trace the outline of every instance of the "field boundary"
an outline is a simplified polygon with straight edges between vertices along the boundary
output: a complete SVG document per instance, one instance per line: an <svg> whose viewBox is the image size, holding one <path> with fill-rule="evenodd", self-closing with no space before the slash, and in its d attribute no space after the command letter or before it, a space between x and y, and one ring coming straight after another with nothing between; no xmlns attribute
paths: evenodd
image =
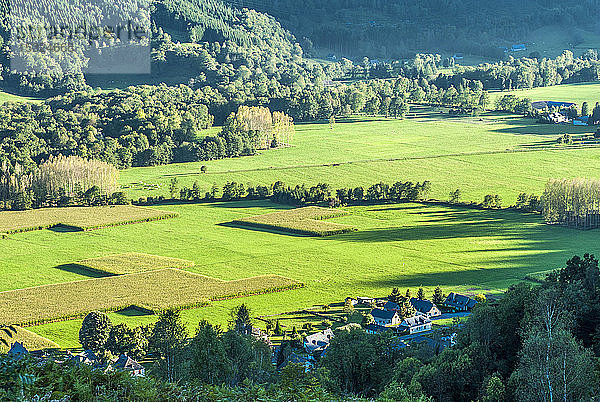
<svg viewBox="0 0 600 402"><path fill-rule="evenodd" d="M277 171L298 169L326 167L338 167L344 165L402 161L421 160L470 156L502 154L553 151L562 151L582 149L589 149L600 148L600 143L593 145L565 145L549 147L529 148L515 148L500 150L478 151L416 156L412 156L393 158L378 158L359 160L300 165L280 166L279 167L273 166L259 168L245 169L236 169L220 171L202 172L194 172L170 174L164 174L157 177L162 178L167 178L193 176L230 174L269 171Z"/></svg>
<svg viewBox="0 0 600 402"><path fill-rule="evenodd" d="M158 221L162 220L175 218L179 216L179 214L172 212L158 210L142 206L131 206L132 208L141 209L152 211L152 213L159 213L159 215L153 216L142 217L135 219L127 219L120 221L111 222L103 224L79 225L64 222L65 218L58 218L50 223L42 225L36 225L1 231L2 238L6 238L7 235L22 233L40 230L51 229L61 227L75 231L91 231L106 228L134 224ZM43 208L26 211L18 211L21 212L28 212L35 213L35 211L53 210L50 208ZM95 208L93 207L65 207L60 210L82 208ZM13 212L11 211L2 211L0 214L3 212ZM97 207L100 208L108 208L106 207Z"/></svg>
<svg viewBox="0 0 600 402"><path fill-rule="evenodd" d="M153 314L169 308L190 309L209 305L211 302L252 296L303 288L305 284L290 278L277 275L265 275L227 281L179 269L167 268L158 270L51 284L0 292L0 322L9 322L14 325L25 327L80 318L92 311L113 312L129 308L135 308Z"/></svg>

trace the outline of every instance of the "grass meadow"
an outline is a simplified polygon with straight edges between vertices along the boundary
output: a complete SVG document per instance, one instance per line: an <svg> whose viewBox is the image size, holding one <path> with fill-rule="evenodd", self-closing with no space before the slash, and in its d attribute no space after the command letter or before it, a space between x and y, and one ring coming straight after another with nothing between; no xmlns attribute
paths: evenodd
<svg viewBox="0 0 600 402"><path fill-rule="evenodd" d="M157 208L175 212L180 216L174 219L108 228L90 232L57 232L46 230L16 234L0 241L4 251L0 256L0 291L85 279L85 272L69 267L70 262L133 251L189 260L195 263L188 271L223 280L232 280L263 275L279 275L306 283L306 288L244 298L256 315L273 314L311 307L316 304L339 302L348 296L384 296L394 287L417 289L422 284L429 295L438 284L446 291L497 292L533 273L559 267L575 253L594 252L600 236L597 231L580 231L545 225L539 216L508 211L490 211L412 203L349 207L350 215L331 219L331 222L355 226L359 231L322 238L290 235L223 226L225 222L275 211L285 208L268 201L245 201L223 203L170 205ZM229 311L242 300L213 301L210 306L183 311L183 316L191 331L201 318L226 325ZM71 320L28 328L64 347L77 345L77 334L82 320ZM111 320L134 325L152 322L156 317L133 311L110 313Z"/></svg>
<svg viewBox="0 0 600 402"><path fill-rule="evenodd" d="M26 97L12 94L7 92L1 91L0 92L0 104L2 104L6 102L40 102L43 100L39 99L30 97Z"/></svg>
<svg viewBox="0 0 600 402"><path fill-rule="evenodd" d="M208 191L213 184L222 185L231 180L252 185L267 185L280 180L292 185L305 183L310 186L325 181L335 188L344 187L368 186L376 182L415 181L431 180L433 198L448 199L448 193L460 187L464 200L480 202L486 194L499 194L507 205L513 204L520 192L541 194L548 179L557 177L600 176L600 148L576 148L556 145L557 136L567 133L577 136L592 133L596 128L564 125L541 125L530 119L514 116L487 114L477 118L450 118L434 113L419 113L407 120L381 119L346 120L336 124L332 131L327 124L298 124L293 147L263 151L256 156L154 167L134 168L121 172L121 183L131 197L168 195L168 185L172 178L178 178L180 185L190 186L197 180L202 190ZM207 173L201 174L201 165L207 165Z"/></svg>
<svg viewBox="0 0 600 402"><path fill-rule="evenodd" d="M596 102L600 102L600 82L594 82L592 83L583 83L567 84L555 86L534 88L533 89L517 90L509 92L492 92L490 98L493 102L497 97L510 93L520 97L525 97L529 98L533 101L561 101L577 103L580 109L583 102L588 102L590 106L590 113Z"/></svg>

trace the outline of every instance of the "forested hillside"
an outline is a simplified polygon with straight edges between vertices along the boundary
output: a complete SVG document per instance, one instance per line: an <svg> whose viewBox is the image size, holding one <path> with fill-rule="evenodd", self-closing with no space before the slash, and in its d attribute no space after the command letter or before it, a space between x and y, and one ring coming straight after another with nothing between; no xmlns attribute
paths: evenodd
<svg viewBox="0 0 600 402"><path fill-rule="evenodd" d="M596 0L549 2L538 0L510 0L499 2L487 0L437 0L426 2L411 0L384 1L380 0L226 0L231 4L267 12L276 17L299 38L308 37L316 46L347 55L386 58L408 57L416 51L439 51L464 52L488 56L499 56L503 53L497 47L522 42L529 33L544 26L566 27L573 45L583 41L583 29L597 30L600 3Z"/></svg>

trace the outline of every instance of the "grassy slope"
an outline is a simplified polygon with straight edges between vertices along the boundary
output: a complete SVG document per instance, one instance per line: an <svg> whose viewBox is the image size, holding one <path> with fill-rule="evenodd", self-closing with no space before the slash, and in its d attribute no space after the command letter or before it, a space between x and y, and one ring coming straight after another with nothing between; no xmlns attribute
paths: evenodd
<svg viewBox="0 0 600 402"><path fill-rule="evenodd" d="M544 225L538 216L411 204L348 208L353 215L331 221L357 226L358 232L324 238L301 237L220 226L222 222L272 211L277 205L265 201L169 206L168 210L181 214L176 219L105 229L93 232L65 233L42 231L19 234L1 241L6 251L0 258L1 267L0 286L2 290L83 278L80 274L55 268L61 264L102 255L134 251L188 259L196 263L190 271L226 280L265 274L277 274L305 282L307 288L274 294L244 298L256 314L269 314L343 300L347 296L383 296L394 286L415 288L423 284L429 293L438 284L449 290L480 289L494 291L505 288L529 273L559 267L571 254L595 251L599 234L595 231L584 232ZM80 319L30 328L36 332L65 346L75 346ZM193 328L202 317L225 325L230 307L240 304L240 299L213 303L210 307L184 311L184 318ZM136 324L151 322L155 317L113 313L111 319Z"/></svg>
<svg viewBox="0 0 600 402"><path fill-rule="evenodd" d="M26 97L21 96L12 94L2 91L0 91L0 104L11 101L12 102L40 102L41 100L36 98Z"/></svg>
<svg viewBox="0 0 600 402"><path fill-rule="evenodd" d="M548 178L577 175L584 167L588 176L600 176L600 169L594 161L600 154L600 149L566 150L557 146L552 150L538 150L543 146L553 146L559 134L570 133L576 135L595 131L590 127L538 125L531 119L507 116L485 115L482 120L469 118L448 119L437 115L424 115L417 118L402 121L382 119L340 123L331 131L327 124L314 124L298 125L294 148L263 151L258 156L154 167L129 169L122 172L120 180L132 197L167 195L169 181L174 177L178 178L181 185L191 186L194 180L198 180L202 190L208 191L214 182L221 185L230 180L254 184L269 184L279 179L291 184L327 182L335 187L368 185L381 180L391 182L399 180L433 181L432 197L446 199L450 191L461 188L465 199L480 201L486 193L500 194L506 203L513 203L519 192L541 193ZM148 184L159 184L159 189L150 190L136 183L141 181ZM535 152L519 153L504 153L508 150L539 149ZM490 155L469 155L470 152L501 152ZM208 167L208 174L200 174L202 164Z"/></svg>

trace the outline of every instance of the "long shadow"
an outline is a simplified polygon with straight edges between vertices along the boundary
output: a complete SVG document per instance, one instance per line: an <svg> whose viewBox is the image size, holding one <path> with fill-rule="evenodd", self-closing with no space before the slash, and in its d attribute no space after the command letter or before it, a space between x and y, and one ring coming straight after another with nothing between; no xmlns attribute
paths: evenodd
<svg viewBox="0 0 600 402"><path fill-rule="evenodd" d="M64 233L79 232L83 231L83 229L78 227L61 224L59 224L48 228L50 231L58 233Z"/></svg>
<svg viewBox="0 0 600 402"><path fill-rule="evenodd" d="M231 228L242 229L253 231L263 232L277 234L294 237L315 237L317 236L312 236L305 234L290 232L284 230L280 230L264 228L259 227L249 226L233 223L235 222L226 222L222 223L219 223L215 225L225 227Z"/></svg>
<svg viewBox="0 0 600 402"><path fill-rule="evenodd" d="M136 317L152 315L153 313L145 309L135 306L130 306L130 307L117 311L114 313L127 317Z"/></svg>
<svg viewBox="0 0 600 402"><path fill-rule="evenodd" d="M408 226L400 226L366 229L334 236L341 241L364 243L389 242L419 240L434 240L439 239L483 237L491 235L503 237L510 240L530 240L535 243L546 237L541 233L546 227L535 228L535 225L544 223L538 215L507 211L479 210L453 208L446 211L407 211L408 214L415 214L424 218Z"/></svg>
<svg viewBox="0 0 600 402"><path fill-rule="evenodd" d="M90 269L86 266L75 263L71 263L69 264L62 264L55 267L55 268L60 269L64 271L74 273L82 276L86 276L92 278L100 278L114 276L108 273L104 273Z"/></svg>

